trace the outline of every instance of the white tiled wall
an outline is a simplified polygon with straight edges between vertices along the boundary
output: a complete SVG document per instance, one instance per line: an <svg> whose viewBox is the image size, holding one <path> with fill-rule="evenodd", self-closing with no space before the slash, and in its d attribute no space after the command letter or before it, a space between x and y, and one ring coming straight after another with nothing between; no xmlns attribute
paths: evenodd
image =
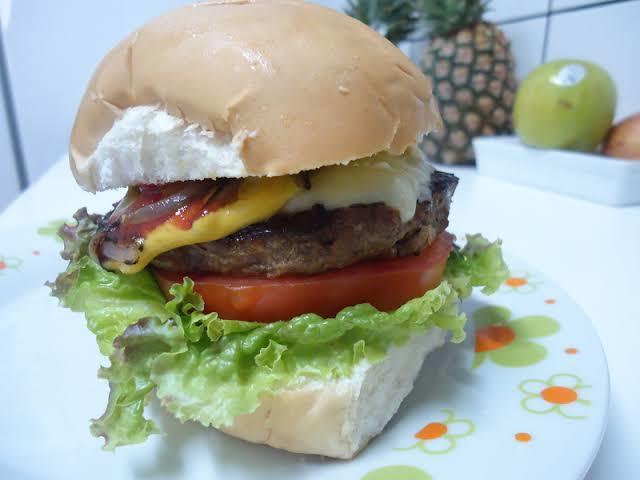
<svg viewBox="0 0 640 480"><path fill-rule="evenodd" d="M529 20L512 23L506 23L500 27L510 40L512 51L516 65L516 75L519 82L522 79L537 66L541 63L543 56L543 50L545 31L546 17L542 17Z"/></svg>
<svg viewBox="0 0 640 480"><path fill-rule="evenodd" d="M489 4L489 9L486 18L494 22L498 22L541 14L546 14L548 7L548 0L492 0Z"/></svg>
<svg viewBox="0 0 640 480"><path fill-rule="evenodd" d="M68 136L79 99L97 62L116 41L150 16L193 0L111 0L107 2L80 0L0 0L0 16L5 27L3 33L17 117L29 178L33 182L66 149ZM636 61L640 42L640 0L620 0L601 5L602 0L492 0L488 20L497 22L511 40L517 67L517 75L520 80L542 61L562 57L577 57L597 62L609 70L618 86L619 92L618 117L640 109L640 91L636 79L640 77L640 62ZM12 152L5 147L4 109L0 109L0 153L2 157L0 181L0 208L18 189L13 161L7 161ZM314 0L331 7L343 10L348 0ZM416 44L404 51L418 52L423 46ZM7 15L7 5L11 5L11 16Z"/></svg>
<svg viewBox="0 0 640 480"><path fill-rule="evenodd" d="M31 180L40 176L67 146L67 142L77 106L92 72L101 58L116 42L151 16L156 15L179 4L192 3L187 0L112 0L108 2L80 0L53 1L49 0L12 0L8 27L4 33L6 54L10 72L18 123L22 139L27 171Z"/></svg>
<svg viewBox="0 0 640 480"><path fill-rule="evenodd" d="M615 81L618 91L618 105L616 115L617 120L640 110L640 0L631 1L554 15L551 19L547 59L573 57L593 61L606 69Z"/></svg>
<svg viewBox="0 0 640 480"><path fill-rule="evenodd" d="M559 10L569 8L584 6L592 5L598 3L600 3L604 0L551 0L551 6L552 10Z"/></svg>
<svg viewBox="0 0 640 480"><path fill-rule="evenodd" d="M345 9L348 3L348 0L307 0L313 3L315 3L320 4L337 10L341 10L341 11Z"/></svg>
<svg viewBox="0 0 640 480"><path fill-rule="evenodd" d="M27 172L31 180L38 178L61 153L65 151L77 106L92 72L104 54L124 36L151 17L180 5L194 3L194 0L113 0L105 1L69 0L60 1L42 0L1 0L11 5L8 25L4 32L4 36L18 122L22 139ZM338 8L347 0L324 0L325 4Z"/></svg>

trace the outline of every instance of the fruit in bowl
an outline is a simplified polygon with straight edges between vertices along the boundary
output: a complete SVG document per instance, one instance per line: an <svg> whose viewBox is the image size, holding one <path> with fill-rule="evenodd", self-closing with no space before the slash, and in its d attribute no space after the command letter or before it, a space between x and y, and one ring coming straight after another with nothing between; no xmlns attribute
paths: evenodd
<svg viewBox="0 0 640 480"><path fill-rule="evenodd" d="M615 84L605 69L595 64L580 60L564 59L552 61L542 65L529 74L517 91L514 108L514 124L516 133L525 144L540 148L564 149L588 152L594 151L606 136L613 119L617 95Z"/></svg>
<svg viewBox="0 0 640 480"><path fill-rule="evenodd" d="M624 159L633 159L640 160L640 113L635 114L626 118L611 128L603 144L603 154L612 157Z"/></svg>

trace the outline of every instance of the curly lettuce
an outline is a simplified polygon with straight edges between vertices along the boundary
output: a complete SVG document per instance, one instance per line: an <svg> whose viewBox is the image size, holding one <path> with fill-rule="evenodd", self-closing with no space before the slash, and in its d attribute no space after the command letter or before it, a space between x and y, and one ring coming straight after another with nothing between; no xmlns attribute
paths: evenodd
<svg viewBox="0 0 640 480"><path fill-rule="evenodd" d="M450 282L463 298L469 296L473 287L482 287L481 291L488 295L495 292L509 275L508 268L503 259L501 248L501 241L490 242L480 234L466 235L466 245L462 248L455 246L450 254L445 272L445 279Z"/></svg>
<svg viewBox="0 0 640 480"><path fill-rule="evenodd" d="M464 340L465 315L458 311L458 300L470 294L473 286L481 286L487 292L495 291L508 275L497 243L490 243L479 236L468 237L467 246L452 252L443 282L436 288L390 312L382 312L367 304L346 307L333 318L323 318L314 314L305 314L286 321L264 324L219 318L215 313L205 314L203 300L193 289L193 282L188 278L170 288L172 299L167 302L151 274L145 271L132 275L108 272L88 256L88 244L96 229L96 219L82 210L76 215L77 227L64 226L62 230L68 267L50 287L65 307L85 315L88 327L95 335L101 353L109 357L110 365L100 369L100 376L109 382L110 394L104 414L91 422L91 433L105 439L104 449L112 450L119 446L142 442L158 430L153 421L145 417L145 407L154 391L165 407L181 421L192 420L218 427L231 425L236 416L256 410L262 396L295 383L298 378L334 379L350 375L356 365L364 360L374 363L383 359L392 346L405 344L416 333L437 327L450 331L453 342Z"/></svg>

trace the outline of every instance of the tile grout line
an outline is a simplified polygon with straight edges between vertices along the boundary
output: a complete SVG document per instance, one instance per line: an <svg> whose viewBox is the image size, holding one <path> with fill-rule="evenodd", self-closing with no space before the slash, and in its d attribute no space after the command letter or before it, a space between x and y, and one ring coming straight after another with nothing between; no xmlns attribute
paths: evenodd
<svg viewBox="0 0 640 480"><path fill-rule="evenodd" d="M506 19L493 22L497 25L505 25L517 23L532 20L543 18L548 15L548 9L547 12L543 12L534 14L525 15L517 17L513 17Z"/></svg>
<svg viewBox="0 0 640 480"><path fill-rule="evenodd" d="M512 24L537 19L546 19L546 25L550 25L550 20L554 15L559 14L571 13L600 7L626 3L639 0L607 0L591 4L574 6L575 7L567 7L554 10L552 6L553 0L548 0L546 12L537 13L525 15L494 21L491 22L499 26ZM407 43L416 43L422 41L424 41L427 37L426 33L406 40ZM547 34L545 30L545 36Z"/></svg>
<svg viewBox="0 0 640 480"><path fill-rule="evenodd" d="M546 63L548 54L548 50L550 30L551 23L552 17L552 0L548 0L547 7L547 11L545 17L545 22L543 42L541 56L541 60L540 65Z"/></svg>
<svg viewBox="0 0 640 480"><path fill-rule="evenodd" d="M571 7L560 8L555 11L551 6L551 0L549 2L549 12L552 14L560 14L569 13L595 8L613 5L618 4L627 3L631 1L637 1L635 0L606 0L598 2L585 5L579 5Z"/></svg>
<svg viewBox="0 0 640 480"><path fill-rule="evenodd" d="M625 3L638 0L607 0L595 3L562 8L557 9L553 9L552 0L548 0L547 8L546 12L534 13L500 20L493 22L497 25L505 25L532 20L544 18L558 14L571 13L606 6Z"/></svg>
<svg viewBox="0 0 640 480"><path fill-rule="evenodd" d="M20 139L19 131L13 96L8 71L8 64L5 52L4 43L4 32L0 29L0 89L4 98L4 113L7 121L10 140L14 158L14 162L18 177L19 187L23 192L29 185L22 145Z"/></svg>

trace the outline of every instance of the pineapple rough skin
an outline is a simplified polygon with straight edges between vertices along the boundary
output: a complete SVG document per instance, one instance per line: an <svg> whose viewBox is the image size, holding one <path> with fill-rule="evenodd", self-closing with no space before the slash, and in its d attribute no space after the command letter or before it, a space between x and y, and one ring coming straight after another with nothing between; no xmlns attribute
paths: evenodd
<svg viewBox="0 0 640 480"><path fill-rule="evenodd" d="M483 135L503 135L512 133L512 110L516 87L513 58L510 49L510 43L502 31L493 24L481 21L450 34L439 36L433 36L422 60L423 72L432 79L434 96L437 100L443 121L443 128L425 138L422 147L429 158L435 162L447 164L474 164L475 158L471 141L473 137Z"/></svg>

